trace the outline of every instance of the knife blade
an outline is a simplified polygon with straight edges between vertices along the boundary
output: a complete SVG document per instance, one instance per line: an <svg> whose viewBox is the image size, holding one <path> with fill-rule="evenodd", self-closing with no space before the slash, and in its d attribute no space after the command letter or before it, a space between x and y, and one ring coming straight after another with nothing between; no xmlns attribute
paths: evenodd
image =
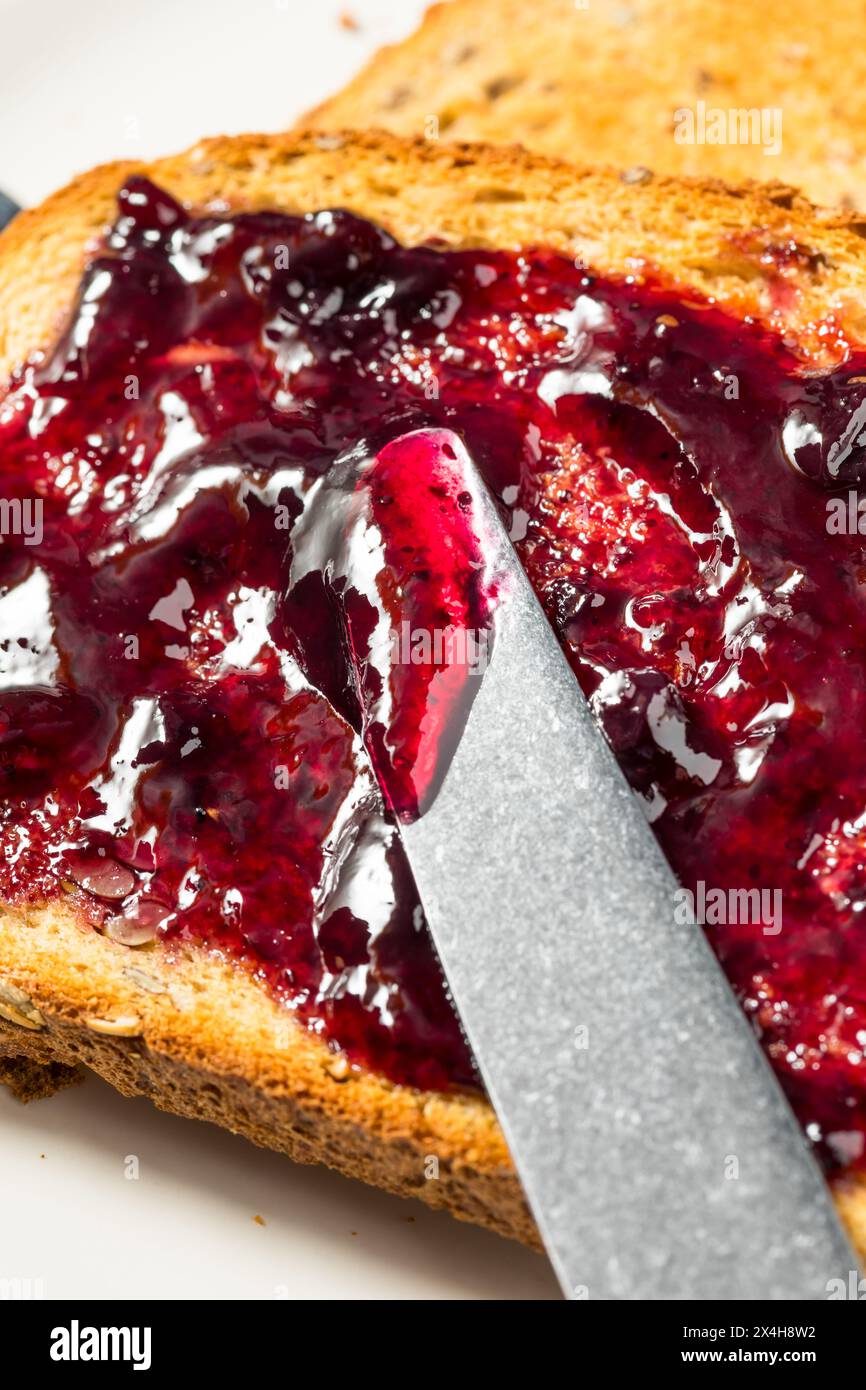
<svg viewBox="0 0 866 1390"><path fill-rule="evenodd" d="M0 190L0 231L14 218L20 210L20 206Z"/></svg>
<svg viewBox="0 0 866 1390"><path fill-rule="evenodd" d="M431 806L400 830L443 970L565 1297L609 1300L826 1299L829 1281L858 1268L809 1146L699 926L676 924L674 910L678 885L599 728L521 566L487 488L462 443L449 433L449 446L476 505L491 568L503 576L492 651L457 746Z"/></svg>

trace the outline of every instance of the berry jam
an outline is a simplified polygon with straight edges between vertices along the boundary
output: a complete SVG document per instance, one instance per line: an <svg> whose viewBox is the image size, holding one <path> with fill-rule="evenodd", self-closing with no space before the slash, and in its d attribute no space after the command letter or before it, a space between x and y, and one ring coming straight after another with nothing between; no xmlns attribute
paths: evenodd
<svg viewBox="0 0 866 1390"><path fill-rule="evenodd" d="M701 902L772 901L772 914L706 910L707 932L798 1112L828 1166L866 1163L866 543L857 526L866 358L834 337L832 368L796 358L777 335L661 285L603 282L555 253L407 248L347 212L193 217L138 178L122 190L117 223L88 267L69 330L52 355L21 370L0 404L2 487L0 730L2 896L15 902L68 898L93 926L136 951L186 938L243 961L313 1030L390 1078L433 1088L475 1084L475 1071L448 998L396 832L396 819L422 811L438 775L423 711L432 700L441 732L463 699L436 658L383 674L357 660L377 623L485 627L491 594L471 582L479 559L469 532L453 551L437 540L437 505L460 501L428 481L410 440L459 437L499 498L526 570L681 883ZM371 538L373 580L335 558L349 519ZM828 504L843 503L854 525L829 525Z"/></svg>
<svg viewBox="0 0 866 1390"><path fill-rule="evenodd" d="M480 530L479 513L461 457L463 444L452 431L419 430L394 439L372 460L350 450L308 494L304 514L294 531L288 592L281 610L284 639L308 677L354 725L359 725L389 811L401 821L416 819L431 804L457 746L492 647L500 579L491 571ZM317 659L323 653L345 652L338 687L329 687ZM298 636L315 623L315 645Z"/></svg>

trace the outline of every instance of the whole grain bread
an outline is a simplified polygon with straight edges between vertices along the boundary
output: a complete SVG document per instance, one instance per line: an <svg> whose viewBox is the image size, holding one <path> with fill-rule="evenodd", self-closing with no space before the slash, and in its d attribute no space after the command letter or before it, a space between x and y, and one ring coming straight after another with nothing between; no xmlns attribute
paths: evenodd
<svg viewBox="0 0 866 1390"><path fill-rule="evenodd" d="M532 0L453 0L432 6L419 29L403 43L381 50L355 79L305 120L322 128L378 126L405 135L520 143L561 158L732 180L777 178L797 186L816 202L866 209L866 8L857 0L833 0L825 8L804 0L730 0L724 4L700 0ZM677 143L675 112L701 104L705 111L781 111L781 149L766 155L762 143Z"/></svg>
<svg viewBox="0 0 866 1390"><path fill-rule="evenodd" d="M69 1086L78 1084L84 1078L80 1067L70 1067L58 1062L39 1063L31 1058L16 1055L10 1056L0 1055L0 1084L4 1085L16 1099L23 1103L46 1098Z"/></svg>
<svg viewBox="0 0 866 1390"><path fill-rule="evenodd" d="M866 224L842 212L816 211L786 187L730 189L717 182L687 182L663 176L634 179L557 163L522 151L407 141L382 134L310 134L208 140L184 154L155 162L113 164L91 171L12 223L0 239L0 379L50 345L68 316L86 257L114 216L117 189L132 172L144 172L192 208L309 210L340 205L375 220L404 242L556 248L609 275L657 273L763 321L818 362L829 361L839 339L826 326L835 322L851 339L866 343ZM422 1092L342 1064L317 1036L301 1028L245 970L191 946L129 948L111 941L75 917L68 904L0 907L0 1052L96 1070L126 1095L147 1094L163 1109L210 1120L303 1162L321 1162L401 1195L411 1195L512 1237L537 1245L537 1236L494 1113L479 1094ZM836 1186L840 1211L866 1253L866 1181L853 1178ZM438 1180L426 1180L429 1155L438 1159Z"/></svg>

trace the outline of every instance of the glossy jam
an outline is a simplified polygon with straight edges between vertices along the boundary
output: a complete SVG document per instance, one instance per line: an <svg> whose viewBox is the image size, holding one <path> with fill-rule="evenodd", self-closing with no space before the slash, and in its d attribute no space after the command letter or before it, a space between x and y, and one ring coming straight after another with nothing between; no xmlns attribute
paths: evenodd
<svg viewBox="0 0 866 1390"><path fill-rule="evenodd" d="M303 518L294 529L288 590L279 608L283 638L306 674L338 709L345 700L346 719L362 728L363 740L390 812L403 822L417 818L432 802L453 755L492 650L500 580L488 560L463 442L452 431L421 429L396 438L372 458L351 449L308 494ZM345 653L338 687L329 689L316 662L321 651ZM298 633L309 634L311 619L316 625L315 645Z"/></svg>
<svg viewBox="0 0 866 1390"><path fill-rule="evenodd" d="M67 893L98 929L131 942L192 938L245 962L315 1030L388 1077L436 1087L473 1083L473 1067L450 1006L394 829L393 815L417 811L425 794L417 715L440 672L410 672L395 707L407 724L383 749L402 771L385 806L361 740L362 720L383 693L353 661L353 633L364 634L363 585L336 571L314 517L338 457L385 461L362 485L379 542L377 592L419 604L422 624L442 619L422 606L436 522L416 468L405 491L387 449L417 429L455 431L501 498L527 571L683 885L781 893L781 930L710 921L706 929L807 1129L831 1166L866 1161L866 544L859 534L828 533L827 499L858 488L863 460L857 427L866 362L836 339L833 373L797 361L779 338L662 286L599 282L556 254L403 249L377 229L341 211L300 218L271 214L191 219L150 185L134 180L122 194L118 223L88 269L72 325L52 357L23 371L0 406L2 497L43 502L41 538L7 534L2 545L0 739L4 897L39 900ZM434 578L469 623L466 576L444 565Z"/></svg>

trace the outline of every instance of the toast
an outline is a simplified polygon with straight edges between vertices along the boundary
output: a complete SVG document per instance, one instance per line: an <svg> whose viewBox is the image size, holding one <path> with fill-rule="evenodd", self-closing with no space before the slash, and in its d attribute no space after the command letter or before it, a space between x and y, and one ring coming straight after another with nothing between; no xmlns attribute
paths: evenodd
<svg viewBox="0 0 866 1390"><path fill-rule="evenodd" d="M304 120L323 129L376 126L405 135L521 144L563 159L609 163L618 168L648 167L662 173L724 178L730 181L779 179L800 188L816 203L866 208L866 17L857 0L835 0L828 14L801 0L772 0L756 8L743 0L719 6L704 0L681 0L674 8L658 0L455 0L434 5L411 38L380 51L348 85ZM781 112L778 150L769 127L752 143L702 143L699 126L678 128L678 110L711 116L716 112Z"/></svg>
<svg viewBox="0 0 866 1390"><path fill-rule="evenodd" d="M20 215L0 238L0 379L50 347L67 322L83 268L115 214L116 192L131 175L144 174L191 209L310 211L341 206L380 225L403 243L496 248L549 247L613 277L651 273L783 332L817 363L826 355L826 323L834 320L854 342L866 342L866 224L842 212L817 211L785 186L730 189L722 184L578 169L521 151L410 141L379 134L310 134L209 139L181 155L147 164L116 163L86 173L37 208ZM155 943L136 952L91 929L70 903L4 905L0 919L0 1052L97 1071L125 1095L149 1095L162 1109L215 1122L302 1162L319 1162L400 1195L411 1196L531 1245L540 1243L494 1114L484 1097L469 1090L431 1091L392 1083L368 1068L339 1066L321 1036L290 1019L290 1046L274 1045L287 1016L260 982L233 963L188 942L167 952ZM866 1250L866 1180L852 1176L835 1184L840 1210L861 1250ZM438 1180L426 1180L425 1165L432 1154L438 1161Z"/></svg>
<svg viewBox="0 0 866 1390"><path fill-rule="evenodd" d="M84 1079L80 1068L69 1067L57 1062L42 1064L22 1056L0 1057L0 1081L16 1099L24 1103L34 1100L46 1098L69 1086L77 1084Z"/></svg>

